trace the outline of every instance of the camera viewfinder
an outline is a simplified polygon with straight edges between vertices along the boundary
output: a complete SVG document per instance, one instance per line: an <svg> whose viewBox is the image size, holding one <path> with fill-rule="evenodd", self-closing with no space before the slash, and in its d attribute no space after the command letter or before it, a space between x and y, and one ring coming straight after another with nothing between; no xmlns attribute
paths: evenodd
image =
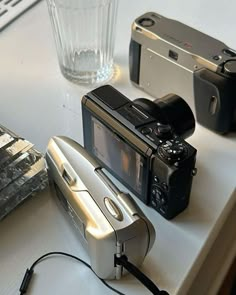
<svg viewBox="0 0 236 295"><path fill-rule="evenodd" d="M178 53L175 52L171 50L169 50L169 57L177 61L178 59Z"/></svg>

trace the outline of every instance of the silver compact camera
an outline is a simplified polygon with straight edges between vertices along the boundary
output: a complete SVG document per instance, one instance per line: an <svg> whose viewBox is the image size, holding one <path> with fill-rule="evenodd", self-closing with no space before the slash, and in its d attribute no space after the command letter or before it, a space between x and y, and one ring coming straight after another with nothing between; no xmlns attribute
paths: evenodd
<svg viewBox="0 0 236 295"><path fill-rule="evenodd" d="M154 12L149 12L137 18L133 23L130 47L130 78L133 83L155 97L160 97L169 93L174 93L184 98L195 112L196 117L198 122L209 129L219 133L226 133L236 129L236 105L235 101L236 87L236 52L223 43L178 21L166 18Z"/></svg>
<svg viewBox="0 0 236 295"><path fill-rule="evenodd" d="M121 192L107 176L103 171L98 163L90 156L84 148L74 141L66 137L53 137L49 142L46 154L49 176L55 187L57 195L66 210L70 216L81 238L82 243L87 250L91 261L91 267L98 277L105 279L120 279L124 273L123 266L116 264L116 257L120 257L124 255L136 266L141 265L145 257L150 250L155 240L155 230L151 223L128 194Z"/></svg>

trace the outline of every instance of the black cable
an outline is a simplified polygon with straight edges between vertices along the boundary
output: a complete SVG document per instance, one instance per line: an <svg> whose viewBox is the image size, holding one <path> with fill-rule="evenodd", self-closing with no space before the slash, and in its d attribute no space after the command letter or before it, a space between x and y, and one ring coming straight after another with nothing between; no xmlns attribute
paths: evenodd
<svg viewBox="0 0 236 295"><path fill-rule="evenodd" d="M169 295L166 291L162 290L159 290L157 286L144 274L135 266L131 263L128 260L126 256L122 256L118 258L116 257L115 263L122 266L132 274L136 278L148 289L155 295ZM20 295L22 295L26 293L33 275L35 266L45 258L52 255L61 255L69 257L74 259L82 263L90 269L97 276L89 264L74 255L63 252L50 252L45 254L40 257L31 265L30 269L27 269L24 276L22 283L19 290L20 291ZM125 294L117 290L112 287L104 280L98 277L101 282L107 287L117 294L120 295L125 295Z"/></svg>
<svg viewBox="0 0 236 295"><path fill-rule="evenodd" d="M232 289L230 295L232 295L236 294L236 277L235 277L233 282Z"/></svg>
<svg viewBox="0 0 236 295"><path fill-rule="evenodd" d="M90 265L81 259L73 255L63 252L50 252L43 255L36 260L29 269L26 270L22 283L19 290L20 291L20 295L22 295L26 293L29 286L29 284L33 275L34 270L35 266L45 258L52 255L61 255L69 257L74 259L82 263L94 272ZM107 287L117 294L121 295L125 295L125 294L117 290L112 287L104 280L100 278L99 278L102 283Z"/></svg>
<svg viewBox="0 0 236 295"><path fill-rule="evenodd" d="M134 276L149 290L155 295L169 295L168 292L159 289L146 275L139 270L136 266L129 262L126 256L121 256L120 258L116 257L116 262L117 264L122 266Z"/></svg>

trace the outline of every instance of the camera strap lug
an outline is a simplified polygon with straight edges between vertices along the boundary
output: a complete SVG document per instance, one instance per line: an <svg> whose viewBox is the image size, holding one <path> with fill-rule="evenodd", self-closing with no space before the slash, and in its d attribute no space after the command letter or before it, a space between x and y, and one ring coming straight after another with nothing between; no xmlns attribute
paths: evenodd
<svg viewBox="0 0 236 295"><path fill-rule="evenodd" d="M197 168L194 168L192 171L192 176L195 176L197 173Z"/></svg>
<svg viewBox="0 0 236 295"><path fill-rule="evenodd" d="M116 248L116 255L114 255L118 258L120 258L122 254L123 244L119 241L117 241ZM122 271L123 269L122 265L118 264L116 264L116 279L118 280L120 279L122 275Z"/></svg>

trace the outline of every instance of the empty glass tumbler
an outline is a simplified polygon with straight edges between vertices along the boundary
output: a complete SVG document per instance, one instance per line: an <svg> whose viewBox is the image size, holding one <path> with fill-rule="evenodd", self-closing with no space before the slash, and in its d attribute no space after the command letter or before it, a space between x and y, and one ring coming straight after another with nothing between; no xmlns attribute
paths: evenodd
<svg viewBox="0 0 236 295"><path fill-rule="evenodd" d="M118 0L47 0L50 17L54 35L59 63L61 71L66 78L77 83L84 83L89 84L105 82L111 78L113 74L113 58Z"/></svg>

